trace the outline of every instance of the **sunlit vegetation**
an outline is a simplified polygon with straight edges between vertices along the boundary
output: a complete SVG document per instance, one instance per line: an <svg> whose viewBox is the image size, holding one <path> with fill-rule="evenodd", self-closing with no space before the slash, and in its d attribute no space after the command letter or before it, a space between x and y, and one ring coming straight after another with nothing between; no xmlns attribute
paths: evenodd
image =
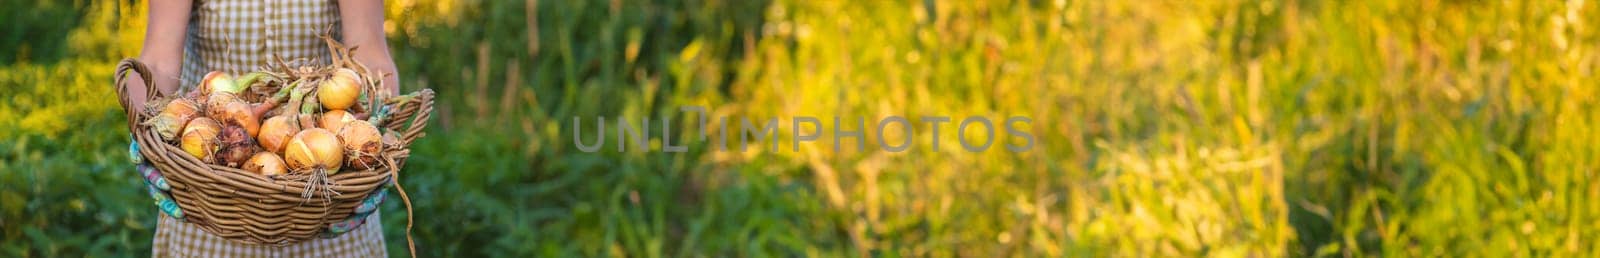
<svg viewBox="0 0 1600 258"><path fill-rule="evenodd" d="M389 2L387 32L401 71L403 92L425 87L437 90L443 104L400 180L414 201L419 257L530 256L1135 256L1594 256L1600 230L1600 184L1591 179L1600 168L1600 59L1596 4L1583 1L695 1L399 1ZM126 159L127 133L110 82L114 61L137 54L144 22L142 1L5 1L8 29L0 32L0 207L0 257L139 256L148 253L156 213ZM977 154L960 148L954 127L914 123L913 151L892 153L873 144L834 151L832 141L809 142L791 152L793 131L781 131L778 148L720 152L707 142L689 141L687 153L661 152L659 127L651 126L655 152L579 151L572 141L571 118L673 119L674 125L692 122L679 106L706 106L712 115L740 118L939 116L1029 116L1038 146L1023 153L995 149ZM382 212L391 255L404 255L404 205L391 200ZM673 142L699 138L695 131L672 130Z"/></svg>

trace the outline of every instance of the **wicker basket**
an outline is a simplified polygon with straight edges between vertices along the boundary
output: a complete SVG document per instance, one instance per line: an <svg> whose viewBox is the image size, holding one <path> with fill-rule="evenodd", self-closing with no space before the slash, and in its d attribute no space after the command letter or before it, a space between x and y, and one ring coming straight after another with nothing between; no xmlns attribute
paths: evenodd
<svg viewBox="0 0 1600 258"><path fill-rule="evenodd" d="M139 151L146 161L161 171L169 183L171 195L185 215L184 220L222 238L241 243L265 245L285 245L316 238L331 224L347 219L363 199L396 177L409 153L408 147L386 149L380 155L385 163L377 169L366 171L344 171L328 177L335 195L317 191L309 198L302 196L308 184L303 180L274 176L262 176L231 167L207 164L172 144L164 142L153 129L139 123L154 115L140 107L129 107L130 98L142 98L147 101L161 97L152 83L148 67L132 58L121 61L114 74L120 101L127 114L129 130L140 146ZM401 146L408 146L420 136L433 108L433 92L424 88L416 100L400 106L381 126L400 133ZM146 96L131 96L124 81L130 71L135 72L145 80Z"/></svg>

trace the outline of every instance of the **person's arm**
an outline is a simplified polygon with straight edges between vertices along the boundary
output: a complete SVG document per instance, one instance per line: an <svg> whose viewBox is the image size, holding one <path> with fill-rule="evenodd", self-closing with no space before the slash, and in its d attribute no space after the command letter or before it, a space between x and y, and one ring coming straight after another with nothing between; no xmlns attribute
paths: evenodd
<svg viewBox="0 0 1600 258"><path fill-rule="evenodd" d="M339 0L339 8L342 21L343 44L349 47L359 47L354 53L356 60L383 75L382 84L392 93L399 94L397 68L390 54L383 28L384 24L384 4L382 0Z"/></svg>
<svg viewBox="0 0 1600 258"><path fill-rule="evenodd" d="M191 9L192 0L152 0L147 3L148 15L145 38L138 60L145 64L157 90L168 95L173 94L180 84L178 76L181 69L184 42ZM136 168L141 175L158 210L167 216L182 220L184 215L181 209L170 195L170 186L158 170L149 163L137 152L138 142L130 139L129 154ZM145 86L145 81L139 76L130 75L125 81L129 94L136 97L130 98L130 108L142 108L146 100L142 98L148 90Z"/></svg>
<svg viewBox="0 0 1600 258"><path fill-rule="evenodd" d="M151 76L157 89L162 93L171 94L178 88L179 81L178 74L181 68L183 49L183 42L185 37L190 14L192 1L188 0L153 0L146 3L149 10L145 38L139 58L151 71ZM138 76L130 76L127 80L129 92L133 96L142 96L146 94L145 82ZM146 100L136 97L129 103L136 107L142 107Z"/></svg>

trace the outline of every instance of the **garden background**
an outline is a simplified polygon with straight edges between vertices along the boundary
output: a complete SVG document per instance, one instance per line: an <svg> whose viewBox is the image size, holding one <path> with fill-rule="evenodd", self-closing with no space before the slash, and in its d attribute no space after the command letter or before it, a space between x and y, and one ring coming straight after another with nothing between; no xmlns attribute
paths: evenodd
<svg viewBox="0 0 1600 258"><path fill-rule="evenodd" d="M542 256L1211 256L1595 256L1600 238L1600 94L1596 4L1585 1L989 1L631 0L585 1L389 0L385 28L407 92L424 87L438 90L442 105L401 178L415 205L418 250L421 257ZM142 1L0 0L0 124L0 257L146 256L157 214L127 159L127 131L110 82L115 61L138 54L146 11ZM875 146L834 152L827 140L790 151L785 129L777 151L717 152L701 141L685 152L578 152L571 141L570 117L688 120L678 106L710 106L718 116L786 119L798 115L881 118L892 115L1029 116L1037 144L1031 152L961 150L951 123L940 129L941 149L928 148L932 127L915 122L915 151L891 153ZM404 255L404 206L393 200L383 206L390 255Z"/></svg>

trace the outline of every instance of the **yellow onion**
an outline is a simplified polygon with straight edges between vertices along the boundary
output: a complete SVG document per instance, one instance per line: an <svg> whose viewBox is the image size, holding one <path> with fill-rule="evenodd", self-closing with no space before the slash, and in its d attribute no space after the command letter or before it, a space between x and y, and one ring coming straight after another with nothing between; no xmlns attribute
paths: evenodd
<svg viewBox="0 0 1600 258"><path fill-rule="evenodd" d="M343 110L333 110L322 114L318 123L320 128L326 129L332 132L339 132L347 123L358 120L354 116Z"/></svg>
<svg viewBox="0 0 1600 258"><path fill-rule="evenodd" d="M250 105L240 100L236 100L225 104L218 109L208 110L208 114L214 119L225 125L237 125L244 129L247 134L251 137L255 137L259 134L260 119Z"/></svg>
<svg viewBox="0 0 1600 258"><path fill-rule="evenodd" d="M222 126L210 118L202 117L198 117L189 122L185 127L180 142L181 148L189 154L203 161L208 162L212 161L211 156L219 147L218 138Z"/></svg>
<svg viewBox="0 0 1600 258"><path fill-rule="evenodd" d="M310 128L297 133L290 141L286 147L285 152L286 163L291 170L299 172L311 170L322 170L331 175L337 173L341 167L343 161L342 144L335 134L327 130L319 128Z"/></svg>
<svg viewBox="0 0 1600 258"><path fill-rule="evenodd" d="M283 153L284 148L292 137L300 131L299 123L291 116L283 115L268 118L261 126L260 131L257 137L259 144L269 152L276 153Z"/></svg>
<svg viewBox="0 0 1600 258"><path fill-rule="evenodd" d="M285 161L275 154L270 152L259 152L252 156L241 168L245 170L260 175L266 176L284 174L287 169Z"/></svg>
<svg viewBox="0 0 1600 258"><path fill-rule="evenodd" d="M377 167L381 164L379 154L382 149L381 135L379 133L378 129L366 121L356 120L346 124L338 134L343 144L343 149L347 165L352 168L359 170L369 170Z"/></svg>
<svg viewBox="0 0 1600 258"><path fill-rule="evenodd" d="M146 121L145 124L150 126L155 129L159 136L164 140L170 141L177 137L189 120L195 117L199 112L199 107L194 101L184 98L179 98L173 100L166 105L158 115Z"/></svg>
<svg viewBox="0 0 1600 258"><path fill-rule="evenodd" d="M238 93L236 82L226 73L219 71L212 71L204 76L196 92L201 96L208 96L217 91Z"/></svg>
<svg viewBox="0 0 1600 258"><path fill-rule="evenodd" d="M332 110L345 110L350 108L355 105L361 94L362 84L361 77L353 70L346 68L340 68L329 79L325 80L318 86L317 97L323 107Z"/></svg>

